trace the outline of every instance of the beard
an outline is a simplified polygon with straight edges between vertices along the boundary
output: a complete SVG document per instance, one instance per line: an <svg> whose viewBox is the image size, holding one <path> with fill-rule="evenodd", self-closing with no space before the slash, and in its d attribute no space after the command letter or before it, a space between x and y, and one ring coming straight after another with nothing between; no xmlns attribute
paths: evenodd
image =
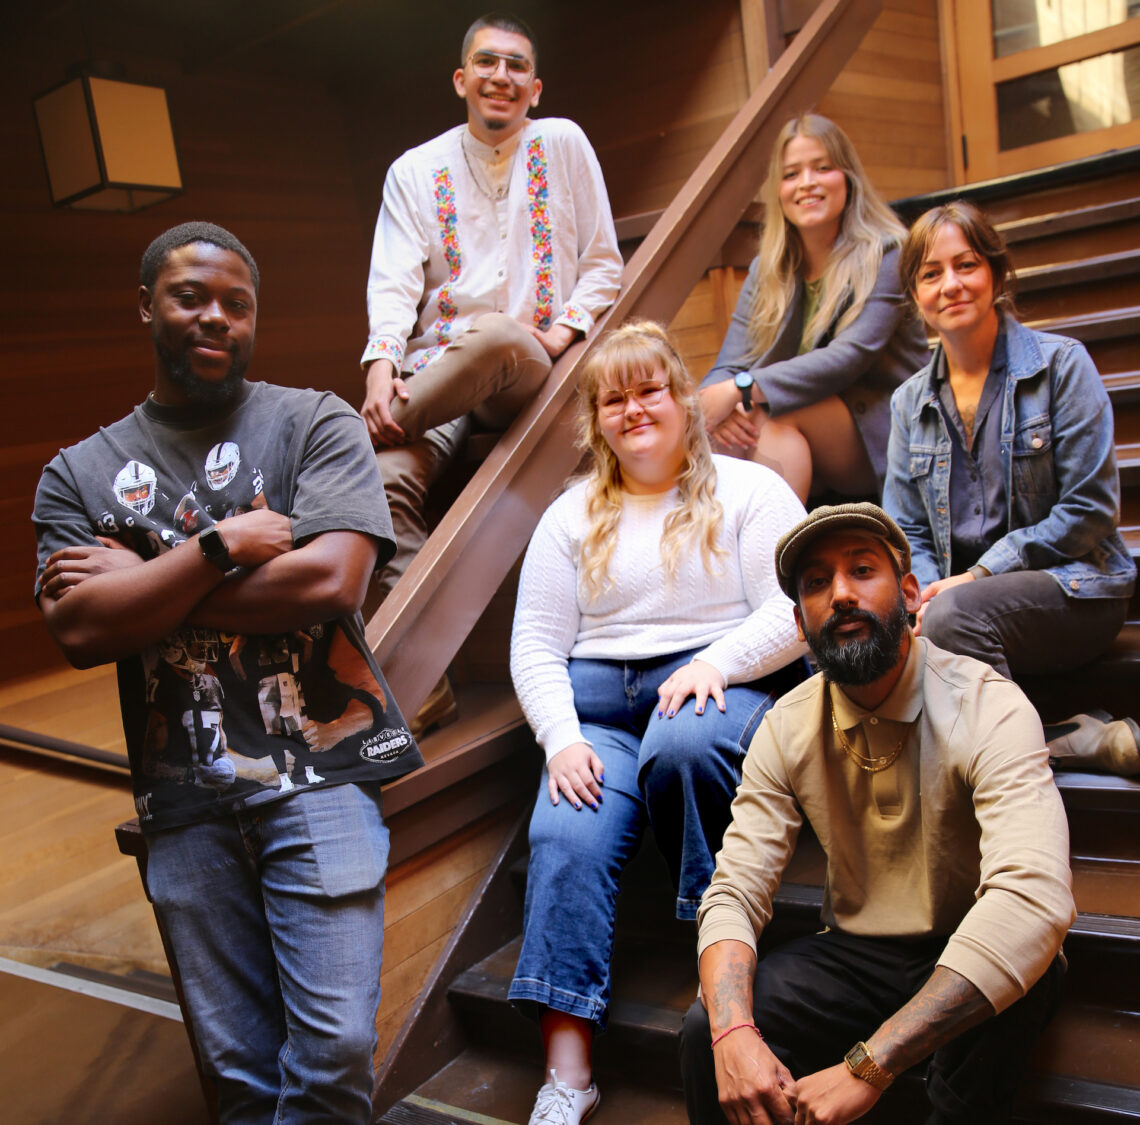
<svg viewBox="0 0 1140 1125"><path fill-rule="evenodd" d="M900 589L897 603L884 619L864 610L837 611L815 632L804 629L805 636L819 669L833 682L840 685L862 686L871 683L886 674L898 662L901 643L908 627L908 615L903 594ZM855 622L866 623L870 628L870 635L864 639L837 641L834 632L839 626Z"/></svg>
<svg viewBox="0 0 1140 1125"><path fill-rule="evenodd" d="M248 357L240 357L236 351L231 351L231 366L224 378L217 382L200 379L191 369L187 353L174 351L155 338L153 344L171 382L185 393L190 402L199 405L210 406L225 405L234 401L241 389L248 364Z"/></svg>

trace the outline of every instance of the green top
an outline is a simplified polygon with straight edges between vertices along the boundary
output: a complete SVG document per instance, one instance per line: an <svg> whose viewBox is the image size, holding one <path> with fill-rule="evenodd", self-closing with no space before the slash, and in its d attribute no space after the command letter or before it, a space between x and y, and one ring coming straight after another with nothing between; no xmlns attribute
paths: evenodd
<svg viewBox="0 0 1140 1125"><path fill-rule="evenodd" d="M812 350L815 342L808 337L807 330L820 306L823 289L823 278L812 281L805 281L805 296L802 323L803 327L800 344L797 354L802 355Z"/></svg>

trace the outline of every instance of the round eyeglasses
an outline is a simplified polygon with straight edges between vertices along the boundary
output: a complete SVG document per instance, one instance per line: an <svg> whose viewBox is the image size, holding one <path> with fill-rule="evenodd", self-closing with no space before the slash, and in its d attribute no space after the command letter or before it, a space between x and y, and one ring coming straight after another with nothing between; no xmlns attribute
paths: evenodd
<svg viewBox="0 0 1140 1125"><path fill-rule="evenodd" d="M471 54L467 60L476 76L482 78L491 78L497 74L501 63L505 64L507 77L515 84L525 84L534 73L534 67L531 61L524 56L504 54L485 50L481 50Z"/></svg>
<svg viewBox="0 0 1140 1125"><path fill-rule="evenodd" d="M643 408L651 407L659 404L668 388L667 384L654 381L645 381L623 389L609 388L598 393L597 406L600 415L615 416L624 412L628 398L633 398Z"/></svg>

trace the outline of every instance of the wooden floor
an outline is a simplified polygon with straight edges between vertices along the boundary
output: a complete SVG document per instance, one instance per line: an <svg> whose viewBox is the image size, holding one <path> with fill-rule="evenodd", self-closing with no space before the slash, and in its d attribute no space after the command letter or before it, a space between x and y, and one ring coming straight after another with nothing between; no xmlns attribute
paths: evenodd
<svg viewBox="0 0 1140 1125"><path fill-rule="evenodd" d="M115 665L104 665L83 671L66 667L0 683L0 727L10 727L92 747L121 756L124 769L127 763L118 698Z"/></svg>
<svg viewBox="0 0 1140 1125"><path fill-rule="evenodd" d="M113 828L135 814L127 778L0 747L0 880L0 955L44 967L62 961L121 974L137 969L166 974L167 966L151 909L143 893L135 861L118 853Z"/></svg>
<svg viewBox="0 0 1140 1125"><path fill-rule="evenodd" d="M150 904L146 900L134 858L119 855L114 836L114 827L134 815L128 776L0 745L0 877L0 956L44 968L61 962L123 976L137 969L168 976L168 969ZM520 810L510 805L474 823L394 868L388 874L377 1057L382 1059L484 873ZM125 757L113 667L81 672L68 669L0 684L0 725L71 742L82 742ZM439 736L435 756L447 756L455 727Z"/></svg>

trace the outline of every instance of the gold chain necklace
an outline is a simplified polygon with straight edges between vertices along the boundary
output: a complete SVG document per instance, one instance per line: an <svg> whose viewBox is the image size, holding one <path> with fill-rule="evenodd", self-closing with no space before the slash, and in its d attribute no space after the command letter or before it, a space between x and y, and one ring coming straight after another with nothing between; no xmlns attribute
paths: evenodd
<svg viewBox="0 0 1140 1125"><path fill-rule="evenodd" d="M920 716L911 722L893 749L889 754L879 757L868 756L860 753L851 745L839 724L829 688L827 694L833 729L845 754L861 769L870 773L877 773L890 767L899 758L905 742L910 735Z"/></svg>

